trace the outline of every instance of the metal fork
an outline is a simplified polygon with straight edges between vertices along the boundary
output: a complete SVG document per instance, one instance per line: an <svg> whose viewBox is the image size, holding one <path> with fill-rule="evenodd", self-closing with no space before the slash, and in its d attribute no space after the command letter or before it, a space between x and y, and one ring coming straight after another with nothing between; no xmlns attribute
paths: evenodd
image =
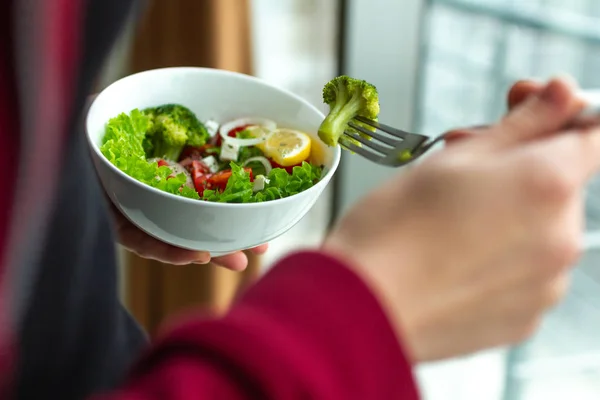
<svg viewBox="0 0 600 400"><path fill-rule="evenodd" d="M354 122L350 122L349 126L358 132L346 130L343 136L358 142L364 146L360 146L350 141L342 139L339 141L345 149L360 155L369 160L378 164L393 167L399 167L412 162L430 149L439 142L445 140L446 134L433 138L424 135L411 133L391 127L382 123L376 122L363 117L357 116L354 120L368 126L372 127L382 132L372 131ZM360 133L372 139L370 140L359 134Z"/></svg>
<svg viewBox="0 0 600 400"><path fill-rule="evenodd" d="M346 130L340 140L340 144L347 149L375 163L391 167L400 167L412 162L428 151L436 144L445 140L448 134L443 134L434 138L420 134L410 133L357 115L348 125L357 132ZM600 123L600 104L595 104L588 107L571 122L567 127L582 127ZM371 127L377 131L372 131L356 123L358 122ZM469 129L485 128L487 125L480 125ZM361 143L363 147L351 141L351 140ZM364 138L360 133L366 136Z"/></svg>

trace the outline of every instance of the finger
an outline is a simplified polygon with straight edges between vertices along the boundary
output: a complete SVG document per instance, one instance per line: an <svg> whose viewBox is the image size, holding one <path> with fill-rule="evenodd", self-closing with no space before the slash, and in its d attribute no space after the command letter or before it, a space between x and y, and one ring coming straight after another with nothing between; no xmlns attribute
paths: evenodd
<svg viewBox="0 0 600 400"><path fill-rule="evenodd" d="M207 264L211 261L210 253L206 252L188 250L176 247L147 236L141 241L142 245L130 245L128 240L121 241L123 246L128 250L133 252L143 258L154 260L167 264L175 265L202 264Z"/></svg>
<svg viewBox="0 0 600 400"><path fill-rule="evenodd" d="M570 277L567 273L563 273L556 277L551 282L548 286L545 294L542 298L546 305L546 309L550 309L557 305L566 295L568 291L570 284Z"/></svg>
<svg viewBox="0 0 600 400"><path fill-rule="evenodd" d="M537 82L530 80L523 80L517 82L513 85L509 91L507 100L508 102L508 109L511 110L520 104L524 101L531 96L538 94L544 87L544 83Z"/></svg>
<svg viewBox="0 0 600 400"><path fill-rule="evenodd" d="M210 261L210 253L201 251L196 251L179 248L163 242L148 235L130 223L121 227L119 235L119 241L122 246L144 258L155 260L161 262L176 265L185 265L193 263L206 264Z"/></svg>
<svg viewBox="0 0 600 400"><path fill-rule="evenodd" d="M200 251L196 251L179 248L165 243L152 238L152 240L161 244L156 246L154 249L146 252L148 258L154 259L164 263L176 265L186 265L194 263L197 264L207 264L211 261L210 252Z"/></svg>
<svg viewBox="0 0 600 400"><path fill-rule="evenodd" d="M118 242L126 249L137 254L141 257L175 265L186 265L192 263L198 263L205 264L210 262L210 254L207 252L187 250L173 246L152 237L141 230L134 225L111 203L111 210L115 220L118 233Z"/></svg>
<svg viewBox="0 0 600 400"><path fill-rule="evenodd" d="M566 79L552 79L538 94L530 97L512 111L498 124L493 128L494 134L489 136L497 144L503 146L520 144L560 130L583 109L583 103L577 99L574 89Z"/></svg>
<svg viewBox="0 0 600 400"><path fill-rule="evenodd" d="M576 185L585 185L589 179L598 172L600 165L600 127L596 126L597 127L571 131L563 138L560 136L554 139L554 149L549 151L556 151L560 156L561 169L566 166L562 165L563 153L565 157L565 162L571 165L566 167L566 171L570 171ZM547 156L551 157L548 151Z"/></svg>
<svg viewBox="0 0 600 400"><path fill-rule="evenodd" d="M253 254L260 255L265 254L268 249L268 244L264 244L262 245L261 245L251 249L250 250Z"/></svg>
<svg viewBox="0 0 600 400"><path fill-rule="evenodd" d="M530 287L524 293L523 299L520 303L524 309L525 315L528 313L532 316L537 316L553 308L563 299L567 292L570 284L569 274L564 272L546 281L537 281L531 282Z"/></svg>
<svg viewBox="0 0 600 400"><path fill-rule="evenodd" d="M548 196L559 198L570 197L582 189L587 182L600 169L600 127L596 126L595 128L567 131L542 141L536 142L523 150L540 162L533 166L531 173L539 176L538 182L541 190L546 192Z"/></svg>
<svg viewBox="0 0 600 400"><path fill-rule="evenodd" d="M248 259L246 255L242 252L238 252L236 253L212 259L214 263L225 268L235 271L243 271L247 267L248 263Z"/></svg>

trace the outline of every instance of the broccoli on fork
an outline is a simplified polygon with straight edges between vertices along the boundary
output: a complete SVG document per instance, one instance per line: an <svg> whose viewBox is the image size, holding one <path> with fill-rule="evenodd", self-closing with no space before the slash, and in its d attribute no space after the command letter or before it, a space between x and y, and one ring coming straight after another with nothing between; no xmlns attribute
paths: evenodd
<svg viewBox="0 0 600 400"><path fill-rule="evenodd" d="M336 146L340 140L343 143L344 139L342 136L343 132L347 130L354 131L348 124L355 116L361 116L373 120L377 120L380 108L377 90L375 86L365 81L345 76L339 76L330 81L324 86L323 93L323 101L330 106L330 111L321 125L318 132L320 139L326 144L330 146ZM360 123L356 124L372 130L372 128ZM351 138L346 139L354 142Z"/></svg>
<svg viewBox="0 0 600 400"><path fill-rule="evenodd" d="M145 109L144 114L150 118L150 127L147 132L143 144L147 158L163 158L174 161L177 161L185 145L196 146L200 146L204 145L209 137L208 131L205 127L189 109L180 105L174 104L169 104L157 107Z"/></svg>

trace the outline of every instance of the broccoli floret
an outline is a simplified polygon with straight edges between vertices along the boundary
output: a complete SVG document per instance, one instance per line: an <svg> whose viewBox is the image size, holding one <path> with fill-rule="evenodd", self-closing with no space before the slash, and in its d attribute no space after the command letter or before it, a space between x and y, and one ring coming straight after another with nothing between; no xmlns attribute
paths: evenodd
<svg viewBox="0 0 600 400"><path fill-rule="evenodd" d="M147 108L149 109L145 109L141 112L148 118L150 124L150 128L148 129L152 130L153 126L154 125L157 113L155 108Z"/></svg>
<svg viewBox="0 0 600 400"><path fill-rule="evenodd" d="M158 107L156 111L157 114L172 116L173 120L185 127L187 132L188 138L186 144L192 146L198 147L204 145L210 136L206 127L201 123L193 112L186 107L176 104L169 104Z"/></svg>
<svg viewBox="0 0 600 400"><path fill-rule="evenodd" d="M329 105L330 109L329 113L321 125L318 132L319 136L324 143L330 146L336 146L341 136L345 130L355 131L347 125L354 117L361 116L373 120L377 120L380 108L377 90L375 86L365 81L345 76L340 76L335 78L326 84L323 89L323 102Z"/></svg>
<svg viewBox="0 0 600 400"><path fill-rule="evenodd" d="M177 161L188 139L187 130L183 125L177 122L170 115L157 115L155 122L155 128L152 134L152 147L153 157L162 158L174 161Z"/></svg>
<svg viewBox="0 0 600 400"><path fill-rule="evenodd" d="M150 109L146 109L141 112L148 118L148 128L144 137L142 144L145 154L149 157L153 157L154 151L153 137L157 127L156 122L156 117L155 108Z"/></svg>
<svg viewBox="0 0 600 400"><path fill-rule="evenodd" d="M180 105L174 104L168 104L158 107L145 109L144 114L150 118L150 127L143 142L143 147L148 158L165 158L173 161L177 161L185 145L196 146L200 146L204 145L209 137L208 131L204 126L190 110Z"/></svg>

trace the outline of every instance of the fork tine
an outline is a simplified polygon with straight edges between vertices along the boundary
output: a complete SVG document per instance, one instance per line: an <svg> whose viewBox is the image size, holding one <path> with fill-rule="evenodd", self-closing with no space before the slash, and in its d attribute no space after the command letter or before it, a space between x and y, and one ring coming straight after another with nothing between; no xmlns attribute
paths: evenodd
<svg viewBox="0 0 600 400"><path fill-rule="evenodd" d="M385 156L391 151L393 150L393 148L381 145L373 141L367 139L353 132L345 131L344 134L345 135L361 143L365 146L370 148L380 153Z"/></svg>
<svg viewBox="0 0 600 400"><path fill-rule="evenodd" d="M387 137L376 132L371 131L352 122L349 122L348 126L366 135L376 139L384 143L394 147L400 144L402 142L395 139Z"/></svg>
<svg viewBox="0 0 600 400"><path fill-rule="evenodd" d="M410 135L410 133L397 129L385 124L375 121L369 119L361 116L356 116L354 119L360 122L381 130L395 137L402 139L406 138L407 135Z"/></svg>
<svg viewBox="0 0 600 400"><path fill-rule="evenodd" d="M352 143L344 143L343 146L350 151L360 155L375 163L380 163L384 159L383 158L376 155L376 154L369 151Z"/></svg>

